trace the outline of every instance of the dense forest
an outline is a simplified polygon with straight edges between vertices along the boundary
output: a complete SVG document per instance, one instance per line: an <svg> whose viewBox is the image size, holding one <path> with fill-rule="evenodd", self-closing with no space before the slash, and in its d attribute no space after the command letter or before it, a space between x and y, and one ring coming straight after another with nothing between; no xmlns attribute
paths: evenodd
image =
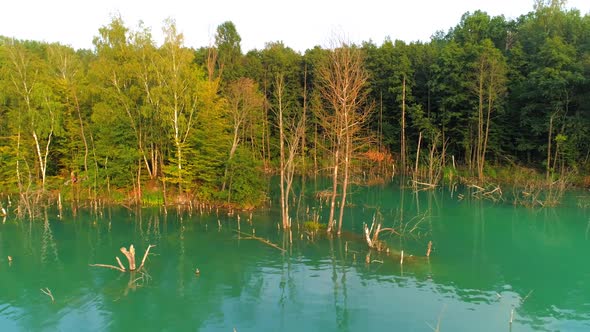
<svg viewBox="0 0 590 332"><path fill-rule="evenodd" d="M280 175L281 205L288 211L292 181L296 175L325 175L332 180L326 196L333 206L329 221L335 220L334 204L345 203L349 183L376 183L400 174L409 175L415 183L429 188L453 177L468 179L480 185L516 177L521 172L527 180L538 176L551 184L560 179L582 183L590 168L590 15L565 8L562 1L536 2L532 12L512 20L478 11L464 14L458 24L446 32L436 32L429 42L407 42L387 39L379 45L370 40L359 45L335 38L332 45L310 49L301 54L280 42L269 42L263 50L241 51L241 38L234 23L226 22L217 27L214 43L197 49L187 48L172 19L164 22L164 43L157 45L148 26L129 28L119 16L98 30L93 50L76 50L64 45L0 37L0 193L18 203L19 214L26 214L27 207L59 193L60 198L85 201L112 200L147 204L201 202L247 207L259 206L266 199L269 175ZM288 212L282 223L288 228Z"/></svg>

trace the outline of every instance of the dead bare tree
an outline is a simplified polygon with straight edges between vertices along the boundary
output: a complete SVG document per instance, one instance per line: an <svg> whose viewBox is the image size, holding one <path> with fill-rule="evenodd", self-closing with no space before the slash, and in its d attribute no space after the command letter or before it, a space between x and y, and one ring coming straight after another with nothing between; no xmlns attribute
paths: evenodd
<svg viewBox="0 0 590 332"><path fill-rule="evenodd" d="M327 230L329 233L333 230L335 222L334 215L339 179L342 183L338 228L337 234L341 233L343 216L346 200L354 148L353 144L355 139L363 129L369 115L373 108L367 102L368 89L367 91L368 74L364 67L364 60L360 49L344 42L340 42L331 49L326 59L319 65L318 72L321 93L327 107L318 114L320 124L331 137L332 145L332 188L330 206L330 212ZM339 174L341 164L343 169L343 174Z"/></svg>
<svg viewBox="0 0 590 332"><path fill-rule="evenodd" d="M149 245L145 252L142 260L138 268L136 265L135 256L135 249L133 245L130 245L129 250L125 247L121 247L120 250L125 256L127 258L129 267L127 268L123 265L118 256L116 259L118 266L103 264L90 264L90 266L102 267L114 269L119 271L124 272L140 271L144 266L146 260L148 256L150 249L156 245Z"/></svg>
<svg viewBox="0 0 590 332"><path fill-rule="evenodd" d="M285 88L284 75L278 73L275 78L275 98L276 102L275 109L275 113L277 113L279 129L280 159L280 183L281 203L282 225L284 229L290 228L291 224L289 214L289 199L295 171L295 158L302 147L300 143L304 136L304 116L294 117L290 117L286 116L285 111L284 92Z"/></svg>

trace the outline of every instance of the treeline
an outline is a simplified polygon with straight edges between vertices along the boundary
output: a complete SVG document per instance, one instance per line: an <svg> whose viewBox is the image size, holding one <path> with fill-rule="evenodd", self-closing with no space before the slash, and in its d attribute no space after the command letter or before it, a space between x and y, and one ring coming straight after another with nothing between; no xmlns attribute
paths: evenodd
<svg viewBox="0 0 590 332"><path fill-rule="evenodd" d="M123 196L138 201L150 199L145 195L154 189L179 202L193 200L257 206L264 199L267 186L264 174L281 173L282 200L286 205L294 173L330 174L334 181L333 202L337 191L346 193L347 181L370 181L392 176L392 172L419 174L423 183L436 184L448 173L460 169L482 181L492 172L488 165L522 165L540 170L549 178L565 172L584 174L589 170L590 138L590 16L564 8L561 1L546 2L538 1L533 11L512 21L478 12L464 14L459 24L445 33L437 32L428 43L385 40L380 46L371 41L356 46L337 40L327 48L316 47L301 54L278 42L268 43L264 49L242 53L237 29L230 21L218 26L214 44L197 49L187 48L172 19L164 22L164 44L157 46L149 28L142 25L130 30L119 16L98 30L93 50L77 50L61 45L0 37L0 191L27 199L67 187L74 199Z"/></svg>

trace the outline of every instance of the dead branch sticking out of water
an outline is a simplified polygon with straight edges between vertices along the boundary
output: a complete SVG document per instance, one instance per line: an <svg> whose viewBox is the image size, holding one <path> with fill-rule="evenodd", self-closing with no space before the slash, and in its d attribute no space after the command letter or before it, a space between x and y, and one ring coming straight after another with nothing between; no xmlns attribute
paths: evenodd
<svg viewBox="0 0 590 332"><path fill-rule="evenodd" d="M377 251L378 252L383 252L395 259L399 258L400 265L403 265L405 260L413 261L417 258L412 255L407 255L403 250L399 251L392 249L383 241L379 240L379 234L383 232L390 232L402 236L406 234L410 234L417 229L418 225L423 219L423 216L414 226L411 230L401 229L399 233L393 228L381 228L381 223L374 220L370 228L366 223L363 224L364 234L364 238L369 248ZM432 250L432 241L429 241L425 260L429 256ZM370 259L371 251L368 252L365 261L368 265L376 261Z"/></svg>
<svg viewBox="0 0 590 332"><path fill-rule="evenodd" d="M126 247L121 247L120 250L126 257L128 261L129 267L127 270L121 261L118 256L115 257L118 264L118 266L111 265L105 264L90 264L90 266L109 268L117 270L121 272L125 272L138 271L142 269L144 265L148 255L151 248L156 246L150 244L146 250L140 265L137 269L136 267L135 256L135 248L131 244L128 251Z"/></svg>
<svg viewBox="0 0 590 332"><path fill-rule="evenodd" d="M383 251L389 252L389 248L387 247L385 243L379 240L379 234L382 230L381 227L381 223L377 223L377 225L375 228L375 222L373 222L370 230L367 224L363 224L364 231L367 244L369 248L374 249L380 252Z"/></svg>
<svg viewBox="0 0 590 332"><path fill-rule="evenodd" d="M475 184L470 184L467 186L475 191L471 192L473 197L481 199L486 199L490 200L494 202L502 201L504 200L502 191L499 185L488 184L484 187L481 187Z"/></svg>
<svg viewBox="0 0 590 332"><path fill-rule="evenodd" d="M412 217L409 221L405 223L400 220L399 231L398 235L403 236L407 236L411 235L415 237L420 237L420 234L414 235L417 230L420 231L420 225L425 221L427 216L428 216L430 212L429 210Z"/></svg>
<svg viewBox="0 0 590 332"><path fill-rule="evenodd" d="M237 230L233 230L238 234L246 236L245 238L240 238L243 239L247 239L245 240L251 239L256 240L274 248L275 248L283 252L287 252L285 251L287 250L273 243L266 239L261 238L254 235L251 235Z"/></svg>

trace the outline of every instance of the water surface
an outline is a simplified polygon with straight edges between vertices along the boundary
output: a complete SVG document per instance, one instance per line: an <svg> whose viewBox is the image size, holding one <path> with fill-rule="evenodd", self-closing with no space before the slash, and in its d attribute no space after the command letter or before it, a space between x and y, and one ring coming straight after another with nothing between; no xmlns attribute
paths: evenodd
<svg viewBox="0 0 590 332"><path fill-rule="evenodd" d="M171 211L165 216L157 208L133 211L122 208L104 209L99 216L82 211L75 216L67 211L61 220L55 211L47 211L47 217L33 222L8 219L0 227L0 331L164 331L233 331L371 331L384 330L407 331L432 331L440 323L440 331L590 331L590 267L588 263L590 218L587 209L577 207L578 200L588 200L587 193L571 194L561 207L550 209L531 209L470 199L467 192L462 199L446 190L414 194L393 184L381 187L354 188L344 222L345 233L341 238L311 237L295 224L290 245L288 235L277 229L278 211L275 207L252 213L203 212L196 209L191 213ZM374 218L381 219L384 225L406 233L402 236L382 234L393 251L388 255L373 252L366 264L367 248L361 237L362 224ZM110 269L88 266L93 263L115 264L115 256L123 257L118 248L132 244L138 249L138 261L148 245L155 244L146 263L146 274L120 272ZM312 198L315 188L308 185L309 199L302 201L295 220L307 220L317 213L324 223L328 211ZM277 249L237 233L239 215L239 231L267 239L286 249L284 253ZM434 241L434 250L430 258L424 258L428 241ZM401 266L398 253L402 249L407 257ZM50 290L56 302L40 290L46 288Z"/></svg>

